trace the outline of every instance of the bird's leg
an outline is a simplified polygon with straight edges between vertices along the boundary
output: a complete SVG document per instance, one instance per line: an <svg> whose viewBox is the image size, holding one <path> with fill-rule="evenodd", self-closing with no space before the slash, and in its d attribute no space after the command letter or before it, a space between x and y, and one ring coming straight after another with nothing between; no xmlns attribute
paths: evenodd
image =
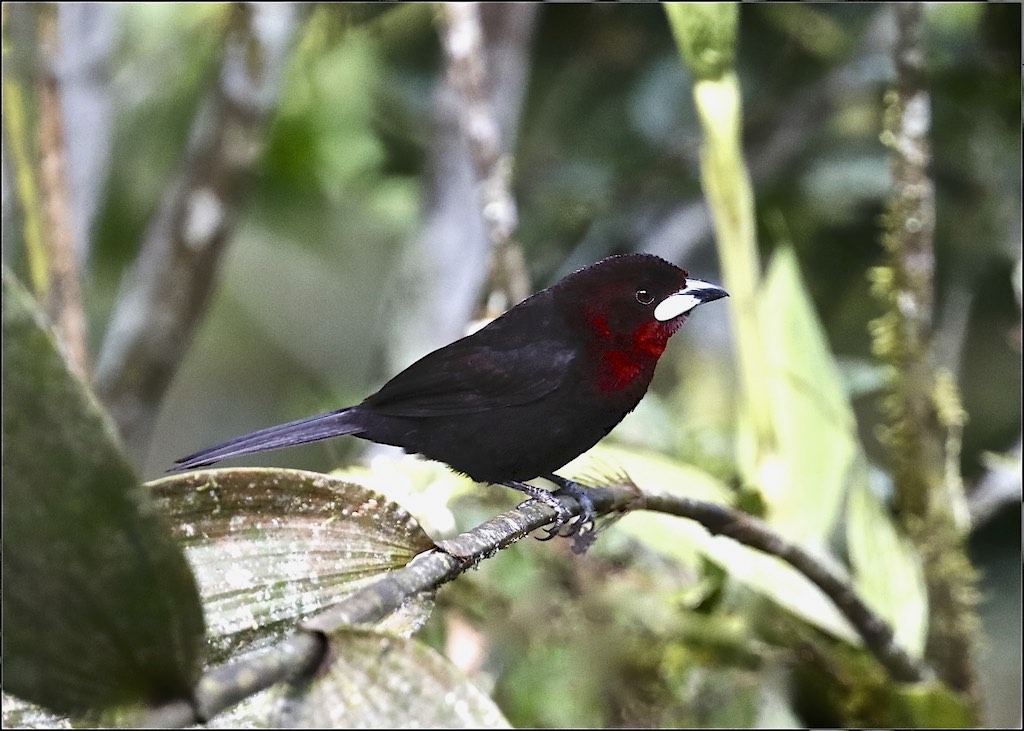
<svg viewBox="0 0 1024 731"><path fill-rule="evenodd" d="M557 499L551 491L521 482L510 480L500 483L504 486L520 491L546 505L553 508L557 514L553 527L548 530L548 537L540 540L548 540L558 534L559 529L573 518L572 512Z"/></svg>
<svg viewBox="0 0 1024 731"><path fill-rule="evenodd" d="M593 530L596 512L593 502L585 488L568 479L552 473L542 476L560 487L553 495L567 494L575 499L581 507L581 513L578 521L572 526L568 536L575 536L587 530ZM550 529L548 538L543 540L548 540L556 535L560 526Z"/></svg>

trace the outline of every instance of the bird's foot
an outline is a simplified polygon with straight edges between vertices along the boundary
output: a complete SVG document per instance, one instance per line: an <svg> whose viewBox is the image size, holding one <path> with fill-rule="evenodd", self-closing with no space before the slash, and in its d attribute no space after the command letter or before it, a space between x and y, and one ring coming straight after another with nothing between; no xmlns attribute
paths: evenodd
<svg viewBox="0 0 1024 731"><path fill-rule="evenodd" d="M576 536L579 544L579 535L586 530L593 531L595 511L594 504L583 487L557 475L544 475L544 477L558 485L558 489L554 491L521 482L510 480L501 484L526 493L531 498L547 506L555 511L555 521L550 528L545 528L545 537L538 537L538 541L549 541L559 534L568 537ZM558 498L559 494L565 494L579 503L582 510L579 517L563 505Z"/></svg>
<svg viewBox="0 0 1024 731"><path fill-rule="evenodd" d="M549 537L541 540L549 540L551 531L557 534L561 527L570 522L574 516L573 512L562 504L553 492L543 488L516 481L507 481L500 484L521 492L554 509L557 514L553 527L549 530Z"/></svg>
<svg viewBox="0 0 1024 731"><path fill-rule="evenodd" d="M559 536L575 538L573 549L575 553L583 553L593 541L595 525L596 510L592 500L584 488L574 482L552 474L543 476L560 487L555 492L517 481L508 481L501 484L505 486L520 491L555 510L556 518L551 527L544 530L545 535L537 540L546 541ZM558 495L568 495L578 502L581 510L578 517L558 499Z"/></svg>
<svg viewBox="0 0 1024 731"><path fill-rule="evenodd" d="M551 495L556 496L561 494L570 496L579 503L581 510L579 517L574 522L568 523L568 530L562 534L561 529L565 523L557 523L546 531L547 537L537 539L545 541L560 535L575 538L573 549L575 553L584 553L594 539L596 510L592 500L585 488L574 482L555 474L543 475L548 480L560 487Z"/></svg>

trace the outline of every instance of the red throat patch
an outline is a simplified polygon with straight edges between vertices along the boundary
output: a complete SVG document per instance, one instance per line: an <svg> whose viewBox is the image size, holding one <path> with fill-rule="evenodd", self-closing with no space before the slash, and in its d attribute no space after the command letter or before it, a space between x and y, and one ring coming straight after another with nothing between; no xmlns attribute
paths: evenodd
<svg viewBox="0 0 1024 731"><path fill-rule="evenodd" d="M642 325L634 331L631 340L625 348L621 347L622 343L615 343L608 328L606 317L595 317L590 323L603 338L598 351L599 361L597 379L598 388L603 392L611 392L620 391L629 387L640 377L644 375L643 382L644 389L649 382L657 362L664 351L671 331L665 324L654 321Z"/></svg>
<svg viewBox="0 0 1024 731"><path fill-rule="evenodd" d="M603 352L601 356L601 363L597 381L598 388L603 392L610 392L619 391L627 387L635 380L642 370L642 365L633 355L627 351L612 350Z"/></svg>

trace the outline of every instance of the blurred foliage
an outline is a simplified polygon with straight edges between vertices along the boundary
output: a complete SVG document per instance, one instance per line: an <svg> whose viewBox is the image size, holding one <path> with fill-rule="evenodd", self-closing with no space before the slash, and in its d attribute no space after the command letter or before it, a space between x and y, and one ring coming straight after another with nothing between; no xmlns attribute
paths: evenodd
<svg viewBox="0 0 1024 731"><path fill-rule="evenodd" d="M166 400L145 472L156 477L178 456L224 437L358 400L392 374L379 369L383 301L403 297L388 286L395 261L414 233L424 201L420 181L431 138L432 91L442 68L431 6L415 3L381 11L366 5L319 6L293 58L265 157L204 325ZM944 713L941 691L896 698L861 651L826 635L739 582L706 555L680 562L636 535L629 518L607 530L585 558L571 557L568 545L525 543L497 555L443 591L421 637L454 658L515 725L669 726L891 725ZM690 79L680 61L663 11L654 5L543 5L533 42L529 86L514 157L521 240L536 288L607 254L654 248L709 280L717 268L710 234L670 228L674 216L702 199L698 178L700 137ZM745 113L743 140L757 203L758 242L764 262L780 242L776 221L783 220L811 302L842 372L868 463L880 455L873 437L878 385L866 323L879 314L865 274L882 259L878 219L890 182L886 149L879 142L884 90L892 74L888 26L881 5L744 5L739 15L737 66ZM1007 451L1020 436L1021 420L1020 310L1010 277L1021 256L1020 5L935 4L925 14L937 207L936 321L968 413L961 464L968 486L984 472L984 453ZM122 5L111 90L116 111L114 150L85 285L94 348L98 346L123 274L179 157L223 36L226 5ZM670 344L650 395L610 438L698 467L734 489L735 378L725 316L702 311ZM980 568L993 571L982 610L990 643L980 669L990 725L1020 721L1020 508L1012 505L971 540ZM411 499L389 495L439 530L471 527L512 499L488 488L438 488L432 474L410 479ZM324 470L353 461L357 439L254 457L250 462ZM22 232L4 220L3 259L27 280ZM860 535L849 551L854 562L871 567L861 552L887 537ZM868 467L872 496L887 498L888 476ZM841 676L832 671L860 664L864 675ZM734 500L746 506L752 497L737 488ZM833 536L833 549L846 553L845 538ZM18 58L31 57L18 35Z"/></svg>

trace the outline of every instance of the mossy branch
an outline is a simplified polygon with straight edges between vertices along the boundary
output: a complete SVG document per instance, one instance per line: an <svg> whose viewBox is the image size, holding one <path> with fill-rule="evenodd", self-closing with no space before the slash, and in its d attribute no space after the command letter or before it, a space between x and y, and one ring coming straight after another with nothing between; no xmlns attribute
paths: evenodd
<svg viewBox="0 0 1024 731"><path fill-rule="evenodd" d="M896 38L893 55L897 79L887 95L882 141L891 151L893 188L883 221L882 243L888 257L885 265L872 271L872 290L885 306L885 313L870 324L875 355L888 367L888 385L881 402L882 423L877 436L887 452L894 478L898 516L922 556L931 609L927 654L942 680L968 696L977 710L977 682L973 651L978 627L974 609L977 599L976 574L965 553L965 527L956 517L965 514L958 465L951 461L959 452L959 436L965 417L953 379L935 368L931 352L934 275L934 187L929 175L930 98L925 83L920 4L894 5Z"/></svg>

